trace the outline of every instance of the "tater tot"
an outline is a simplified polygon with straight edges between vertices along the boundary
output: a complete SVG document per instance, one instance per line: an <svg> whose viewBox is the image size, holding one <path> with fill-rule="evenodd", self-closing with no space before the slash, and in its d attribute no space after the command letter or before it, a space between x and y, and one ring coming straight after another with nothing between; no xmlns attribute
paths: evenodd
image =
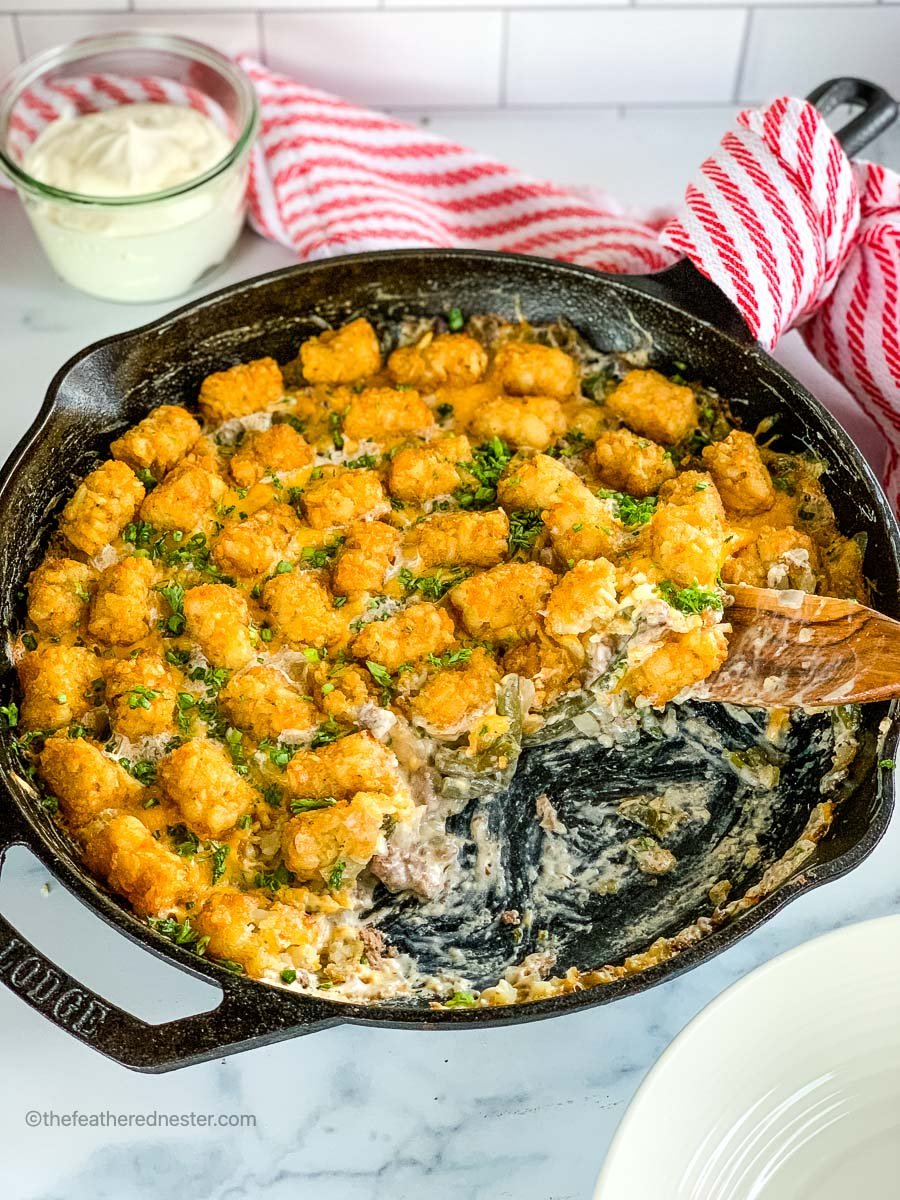
<svg viewBox="0 0 900 1200"><path fill-rule="evenodd" d="M132 740L174 731L174 710L178 685L177 677L168 664L156 652L144 650L132 657L110 661L104 664L104 677L106 681L106 700L114 733Z"/></svg>
<svg viewBox="0 0 900 1200"><path fill-rule="evenodd" d="M398 348L390 355L387 369L398 383L430 390L441 385L467 386L479 382L487 367L487 353L476 339L464 333L447 333L434 337L430 333L413 345Z"/></svg>
<svg viewBox="0 0 900 1200"><path fill-rule="evenodd" d="M662 484L675 475L675 467L671 457L660 444L638 436L625 428L601 433L595 442L593 458L600 478L606 487L637 497L645 497L657 493Z"/></svg>
<svg viewBox="0 0 900 1200"><path fill-rule="evenodd" d="M126 897L140 915L162 915L193 897L197 890L197 871L195 865L157 842L147 827L136 817L124 813L115 816L88 839L85 848L86 863L90 869L105 878L113 891Z"/></svg>
<svg viewBox="0 0 900 1200"><path fill-rule="evenodd" d="M538 627L538 615L556 581L555 573L536 563L505 563L461 582L449 592L449 597L467 631L472 637L491 642L515 642L532 636Z"/></svg>
<svg viewBox="0 0 900 1200"><path fill-rule="evenodd" d="M303 493L302 504L309 524L317 530L346 524L365 516L372 518L383 515L390 509L380 479L373 470L357 469L328 476L311 484Z"/></svg>
<svg viewBox="0 0 900 1200"><path fill-rule="evenodd" d="M791 526L776 528L763 526L749 545L725 560L721 573L726 582L735 584L742 583L760 587L785 587L812 592L816 589L821 566L816 546L808 535Z"/></svg>
<svg viewBox="0 0 900 1200"><path fill-rule="evenodd" d="M269 571L288 556L292 541L301 528L300 523L294 511L289 505L276 502L259 509L246 519L236 524L228 526L216 537L212 549L212 557L218 567L226 574L246 578Z"/></svg>
<svg viewBox="0 0 900 1200"><path fill-rule="evenodd" d="M747 433L733 429L725 439L705 447L702 453L704 465L709 470L727 513L739 516L755 515L770 509L775 501L775 492L769 472L762 460L755 439Z"/></svg>
<svg viewBox="0 0 900 1200"><path fill-rule="evenodd" d="M158 481L184 457L201 435L201 427L194 417L183 407L172 405L160 405L141 421L111 443L110 450L113 457L126 463L135 471L146 470Z"/></svg>
<svg viewBox="0 0 900 1200"><path fill-rule="evenodd" d="M724 511L717 491L709 474L687 471L664 485L660 493L660 502L649 524L650 557L664 576L680 586L698 585L709 588L714 587L725 557Z"/></svg>
<svg viewBox="0 0 900 1200"><path fill-rule="evenodd" d="M221 702L233 725L250 732L255 739L277 739L285 733L307 733L320 723L321 715L310 698L305 696L278 670L263 666L252 668L232 678L221 692Z"/></svg>
<svg viewBox="0 0 900 1200"><path fill-rule="evenodd" d="M140 512L141 518L159 529L192 532L206 527L211 523L216 505L227 490L223 480L197 464L186 463L173 469L159 485L150 492L142 503Z"/></svg>
<svg viewBox="0 0 900 1200"><path fill-rule="evenodd" d="M88 630L91 636L109 644L130 645L146 637L150 631L156 609L155 598L152 590L158 578L157 568L148 558L134 556L123 559L104 570L99 578L96 591L91 603Z"/></svg>
<svg viewBox="0 0 900 1200"><path fill-rule="evenodd" d="M82 738L54 737L47 739L39 759L39 773L49 792L59 800L61 810L76 831L95 819L106 810L126 809L137 804L144 788L115 761L104 753L99 746Z"/></svg>
<svg viewBox="0 0 900 1200"><path fill-rule="evenodd" d="M185 593L183 605L186 621L186 631L199 645L206 658L216 667L236 670L244 666L254 657L255 648L250 629L250 616L247 602L236 590L224 584L207 584L192 588Z"/></svg>
<svg viewBox="0 0 900 1200"><path fill-rule="evenodd" d="M509 523L506 513L498 509L484 512L451 512L434 514L425 518L411 528L406 537L404 547L408 556L417 555L425 566L447 566L466 565L488 567L503 561L508 551Z"/></svg>
<svg viewBox="0 0 900 1200"><path fill-rule="evenodd" d="M95 555L115 538L134 517L145 495L145 489L127 463L109 460L90 473L80 485L64 508L60 522L60 530L71 544L89 556Z"/></svg>
<svg viewBox="0 0 900 1200"><path fill-rule="evenodd" d="M455 626L452 618L446 610L425 602L413 604L385 620L371 622L363 627L352 643L351 651L357 659L374 661L393 673L406 663L417 661L431 654L439 655L451 646L455 639Z"/></svg>
<svg viewBox="0 0 900 1200"><path fill-rule="evenodd" d="M290 794L300 797L348 799L358 791L370 789L392 794L400 788L399 765L396 756L369 732L361 732L348 735L330 744L315 750L300 750L287 766L286 783Z"/></svg>
<svg viewBox="0 0 900 1200"><path fill-rule="evenodd" d="M207 376L201 386L199 396L199 407L205 419L213 425L271 408L282 398L284 389L281 371L276 361L270 357L265 357Z"/></svg>
<svg viewBox="0 0 900 1200"><path fill-rule="evenodd" d="M78 628L87 609L95 583L96 573L89 565L67 558L48 558L31 575L28 585L28 617L38 630L48 636L61 636Z"/></svg>
<svg viewBox="0 0 900 1200"><path fill-rule="evenodd" d="M719 667L727 658L727 643L724 633L717 627L695 629L686 633L673 635L638 666L628 671L621 679L617 689L636 697L643 697L656 707L666 704L686 688L704 679Z"/></svg>
<svg viewBox="0 0 900 1200"><path fill-rule="evenodd" d="M578 383L578 370L575 361L567 354L558 348L519 342L510 342L500 348L494 360L493 372L506 392L520 396L541 396L564 397L576 391Z"/></svg>
<svg viewBox="0 0 900 1200"><path fill-rule="evenodd" d="M206 951L209 956L240 963L251 976L259 977L267 970L281 969L286 960L296 969L314 972L321 966L320 954L327 941L328 925L321 917L261 895L222 888L212 893L193 921L198 933L209 939Z"/></svg>
<svg viewBox="0 0 900 1200"><path fill-rule="evenodd" d="M372 698L375 685L371 675L365 667L342 663L335 667L330 664L312 672L313 688L318 704L325 713L347 723L354 723L360 706Z"/></svg>
<svg viewBox="0 0 900 1200"><path fill-rule="evenodd" d="M430 408L416 390L398 390L382 387L365 388L359 395L353 395L343 419L343 430L346 436L358 440L366 439L378 443L396 439L405 435L425 433L434 425L434 418Z"/></svg>
<svg viewBox="0 0 900 1200"><path fill-rule="evenodd" d="M287 423L278 423L263 431L249 434L230 461L231 476L239 486L249 487L268 476L296 471L311 463L314 458L313 450L302 436Z"/></svg>
<svg viewBox="0 0 900 1200"><path fill-rule="evenodd" d="M537 454L530 457L517 456L508 465L498 483L498 499L507 511L523 509L542 511L566 499L583 497L589 490L579 477L559 460L544 454Z"/></svg>
<svg viewBox="0 0 900 1200"><path fill-rule="evenodd" d="M538 633L535 638L514 644L505 651L502 660L503 671L519 675L531 681L535 688L534 708L540 711L552 706L562 694L579 688L579 663L573 656L570 649Z"/></svg>
<svg viewBox="0 0 900 1200"><path fill-rule="evenodd" d="M299 349L304 377L311 383L347 384L377 373L381 367L381 354L377 336L371 324L363 318L358 318L339 329L327 331L304 342Z"/></svg>
<svg viewBox="0 0 900 1200"><path fill-rule="evenodd" d="M410 706L414 721L441 733L458 733L479 715L492 708L496 700L496 692L501 676L496 660L482 647L476 647L461 666L438 669L422 687L412 701Z"/></svg>
<svg viewBox="0 0 900 1200"><path fill-rule="evenodd" d="M389 487L392 495L405 502L420 503L446 495L456 490L464 480L457 468L457 464L471 460L471 444L466 436L443 436L423 445L407 447L399 451L392 459L389 480Z"/></svg>
<svg viewBox="0 0 900 1200"><path fill-rule="evenodd" d="M302 813L288 820L283 831L282 849L286 865L301 880L321 879L327 882L334 869L338 866L341 886L351 882L372 857L386 848L385 817L407 816L412 804L408 798L371 791L358 791L351 798L341 800L331 806Z"/></svg>
<svg viewBox="0 0 900 1200"><path fill-rule="evenodd" d="M195 738L188 741L161 760L157 769L157 780L165 795L176 805L189 827L201 836L215 838L234 827L239 818L250 811L255 799L254 789L236 772L222 746L204 738Z"/></svg>
<svg viewBox="0 0 900 1200"><path fill-rule="evenodd" d="M333 576L333 589L336 594L343 595L366 591L377 592L382 588L387 573L394 560L400 541L400 532L380 521L358 521L348 526L346 539L338 557Z"/></svg>
<svg viewBox="0 0 900 1200"><path fill-rule="evenodd" d="M489 400L473 414L468 427L474 438L483 442L496 436L517 448L527 448L544 451L563 436L566 430L565 416L558 400L548 396L530 396L522 398L500 397Z"/></svg>
<svg viewBox="0 0 900 1200"><path fill-rule="evenodd" d="M83 718L94 708L95 682L101 678L100 662L92 652L83 647L46 644L20 658L17 668L24 695L20 717L24 729L59 729Z"/></svg>
<svg viewBox="0 0 900 1200"><path fill-rule="evenodd" d="M688 387L673 383L655 370L630 370L617 386L607 395L605 405L607 411L622 419L635 433L666 445L672 445L688 435L696 428L699 416L698 407L693 391Z"/></svg>
<svg viewBox="0 0 900 1200"><path fill-rule="evenodd" d="M603 628L616 613L616 571L614 565L603 557L593 560L585 559L578 562L562 578L550 594L546 604L546 629L555 636L578 636Z"/></svg>
<svg viewBox="0 0 900 1200"><path fill-rule="evenodd" d="M339 638L343 629L343 623L338 612L334 609L329 591L320 575L315 571L296 570L290 573L279 574L267 582L263 589L263 604L270 612L272 626L289 642L298 646L328 646Z"/></svg>
<svg viewBox="0 0 900 1200"><path fill-rule="evenodd" d="M616 556L622 544L624 533L623 527L614 515L610 501L598 499L578 480L579 486L572 485L568 488L566 498L552 505L544 514L544 520L555 552L566 566L573 566L581 560Z"/></svg>

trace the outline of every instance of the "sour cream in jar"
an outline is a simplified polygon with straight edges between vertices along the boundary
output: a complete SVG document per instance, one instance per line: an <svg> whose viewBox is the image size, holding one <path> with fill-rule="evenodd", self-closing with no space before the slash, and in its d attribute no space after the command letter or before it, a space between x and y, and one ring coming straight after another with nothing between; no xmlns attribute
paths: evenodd
<svg viewBox="0 0 900 1200"><path fill-rule="evenodd" d="M200 179L228 157L233 141L209 116L192 108L169 103L134 103L84 115L64 117L50 123L27 150L22 167L36 182L68 194L58 199L50 193L29 197L26 202L33 226L57 272L71 285L97 296L120 301L154 301L180 294L228 254L239 233L244 219L247 166L246 156L199 183ZM156 200L154 194L181 187L177 194Z"/></svg>

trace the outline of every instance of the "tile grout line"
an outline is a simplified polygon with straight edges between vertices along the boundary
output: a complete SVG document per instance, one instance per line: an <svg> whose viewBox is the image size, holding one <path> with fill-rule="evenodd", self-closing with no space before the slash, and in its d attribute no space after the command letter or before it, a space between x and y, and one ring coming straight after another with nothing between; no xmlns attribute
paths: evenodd
<svg viewBox="0 0 900 1200"><path fill-rule="evenodd" d="M265 34L264 12L260 9L256 13L257 47L257 52L261 62L268 67L267 52Z"/></svg>
<svg viewBox="0 0 900 1200"><path fill-rule="evenodd" d="M19 19L19 13L13 13L11 18L13 33L20 62L24 62L26 58L24 47L24 41Z"/></svg>
<svg viewBox="0 0 900 1200"><path fill-rule="evenodd" d="M749 45L754 13L753 7L747 9L742 34L738 63L735 78L735 85L732 99L734 103L739 103L746 72Z"/></svg>
<svg viewBox="0 0 900 1200"><path fill-rule="evenodd" d="M237 6L216 7L215 3L198 7L189 0L179 7L158 7L150 3L135 7L137 0L128 0L129 8L93 8L88 1L83 9L42 9L0 8L0 15L38 17L113 16L131 11L162 17L168 16L283 15L360 15L381 11L393 13L450 13L464 15L476 12L567 14L573 13L682 12L709 14L748 10L741 0L724 0L720 3L704 4L693 2L655 0L645 3L640 0L587 0L581 3L518 5L514 3L501 5L486 0L482 3L459 5L450 0L445 4L392 5L391 0L375 0L374 4L333 7L318 4L300 7L259 7L248 3ZM899 7L890 0L814 0L806 3L785 0L765 5L766 11L777 12L814 13L821 10L842 9L851 12L878 7Z"/></svg>
<svg viewBox="0 0 900 1200"><path fill-rule="evenodd" d="M509 56L510 28L510 13L507 9L501 15L500 71L498 95L498 108L503 109L507 108Z"/></svg>

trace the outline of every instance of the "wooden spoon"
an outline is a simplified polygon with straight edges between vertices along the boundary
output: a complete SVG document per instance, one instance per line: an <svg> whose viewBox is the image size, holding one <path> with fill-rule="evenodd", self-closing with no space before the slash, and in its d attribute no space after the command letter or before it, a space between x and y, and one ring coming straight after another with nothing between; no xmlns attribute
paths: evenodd
<svg viewBox="0 0 900 1200"><path fill-rule="evenodd" d="M856 602L790 590L772 590L740 585L730 588L734 603L725 609L723 620L732 624L728 657L721 669L703 682L701 698L747 706L772 707L827 706L880 701L900 696L900 623Z"/></svg>

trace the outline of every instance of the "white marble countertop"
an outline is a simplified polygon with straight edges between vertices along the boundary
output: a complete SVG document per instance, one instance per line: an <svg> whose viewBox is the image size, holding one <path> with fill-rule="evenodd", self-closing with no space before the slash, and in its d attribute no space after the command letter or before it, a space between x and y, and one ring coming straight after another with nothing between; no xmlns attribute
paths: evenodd
<svg viewBox="0 0 900 1200"><path fill-rule="evenodd" d="M0 987L0 1175L4 1200L160 1200L175 1195L201 1200L286 1200L321 1194L342 1200L588 1200L611 1135L642 1077L671 1039L710 999L760 962L829 928L900 910L900 827L896 823L871 858L849 876L799 899L772 921L712 962L664 986L623 1002L559 1019L483 1032L435 1033L344 1027L165 1076L137 1076L86 1050ZM0 360L4 365L0 409L0 455L5 455L28 425L56 368L89 341L150 320L165 306L120 307L93 301L56 281L33 240L14 196L0 196ZM216 991L147 956L82 908L24 851L11 852L0 881L0 911L76 977L146 1019L161 1021L214 1006ZM89 1113L194 1112L254 1115L256 1128L179 1130L27 1127L28 1110ZM794 336L782 351L787 361L842 415L875 461L880 449L867 424L849 417L839 388L821 375ZM287 264L288 254L246 233L236 257L215 286ZM599 180L614 190L617 178Z"/></svg>

